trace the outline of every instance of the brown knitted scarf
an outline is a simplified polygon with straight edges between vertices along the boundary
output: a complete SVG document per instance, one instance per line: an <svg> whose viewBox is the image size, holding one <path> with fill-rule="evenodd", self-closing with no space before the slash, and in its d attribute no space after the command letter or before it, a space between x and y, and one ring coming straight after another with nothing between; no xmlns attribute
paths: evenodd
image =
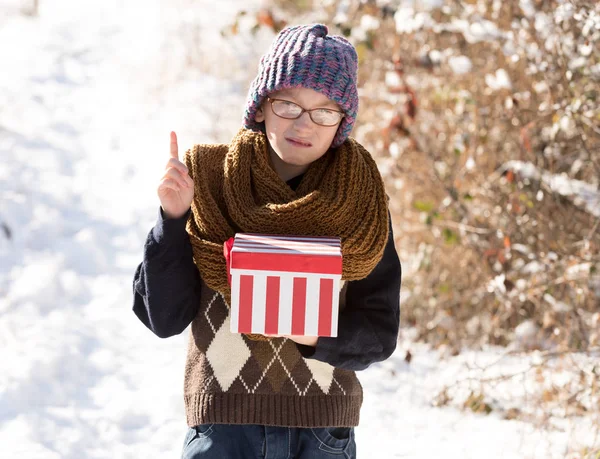
<svg viewBox="0 0 600 459"><path fill-rule="evenodd" d="M222 243L239 232L287 235L315 235L340 237L342 242L343 267L342 280L357 280L366 277L381 259L388 236L388 222L387 201L383 182L375 162L369 153L356 141L349 139L337 149L332 149L309 166L296 190L292 190L277 174L270 165L268 143L264 134L242 128L229 145L196 145L186 152L184 160L195 183L195 196L187 228L193 249L195 263L205 283L214 290L222 293L229 305L230 294Z"/></svg>

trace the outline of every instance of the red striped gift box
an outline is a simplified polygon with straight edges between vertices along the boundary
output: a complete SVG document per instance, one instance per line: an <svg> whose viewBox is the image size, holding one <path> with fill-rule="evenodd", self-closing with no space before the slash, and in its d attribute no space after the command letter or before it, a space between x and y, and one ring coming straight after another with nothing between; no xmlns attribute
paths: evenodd
<svg viewBox="0 0 600 459"><path fill-rule="evenodd" d="M342 263L341 243L340 238L295 236L280 236L237 233L228 255L228 262L231 285L231 331L239 333L317 336L337 337L337 324Z"/></svg>

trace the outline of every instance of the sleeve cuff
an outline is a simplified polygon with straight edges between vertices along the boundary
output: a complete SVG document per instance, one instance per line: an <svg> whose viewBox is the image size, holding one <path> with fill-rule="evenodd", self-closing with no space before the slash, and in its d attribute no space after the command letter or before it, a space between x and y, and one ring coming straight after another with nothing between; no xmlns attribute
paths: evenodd
<svg viewBox="0 0 600 459"><path fill-rule="evenodd" d="M310 358L326 362L328 361L332 350L335 351L339 345L336 338L330 337L319 337L316 346L308 346L296 343L299 353L305 358Z"/></svg>
<svg viewBox="0 0 600 459"><path fill-rule="evenodd" d="M186 226L188 218L191 212L190 208L182 217L175 219L168 219L164 216L162 208L159 207L158 217L155 225L152 230L153 237L156 242L167 241L175 243L185 241L187 237Z"/></svg>
<svg viewBox="0 0 600 459"><path fill-rule="evenodd" d="M313 358L316 351L316 347L310 346L305 345L296 343L297 348L299 352L302 356L304 358Z"/></svg>

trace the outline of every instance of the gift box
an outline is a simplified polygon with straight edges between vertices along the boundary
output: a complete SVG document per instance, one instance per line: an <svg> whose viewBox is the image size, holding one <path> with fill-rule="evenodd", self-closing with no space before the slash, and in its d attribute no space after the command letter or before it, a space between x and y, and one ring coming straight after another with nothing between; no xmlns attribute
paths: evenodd
<svg viewBox="0 0 600 459"><path fill-rule="evenodd" d="M233 239L225 243L225 250L231 287L231 331L239 333L317 336L337 337L337 329L340 285L342 270L341 242L339 238L296 236L281 236L238 233Z"/></svg>

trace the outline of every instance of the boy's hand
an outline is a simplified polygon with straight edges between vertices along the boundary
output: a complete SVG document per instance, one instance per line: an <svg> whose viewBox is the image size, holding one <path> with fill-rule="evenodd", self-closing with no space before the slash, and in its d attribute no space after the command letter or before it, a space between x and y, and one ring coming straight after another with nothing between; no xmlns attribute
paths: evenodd
<svg viewBox="0 0 600 459"><path fill-rule="evenodd" d="M299 344L315 347L317 346L318 337L316 336L289 335L270 335L266 334L265 336L274 337L287 338Z"/></svg>
<svg viewBox="0 0 600 459"><path fill-rule="evenodd" d="M167 218L173 219L182 217L187 212L191 205L194 194L194 185L193 181L189 175L187 166L180 161L178 157L178 150L177 137L175 132L170 132L170 157L165 167L165 172L160 181L157 192L163 212Z"/></svg>

